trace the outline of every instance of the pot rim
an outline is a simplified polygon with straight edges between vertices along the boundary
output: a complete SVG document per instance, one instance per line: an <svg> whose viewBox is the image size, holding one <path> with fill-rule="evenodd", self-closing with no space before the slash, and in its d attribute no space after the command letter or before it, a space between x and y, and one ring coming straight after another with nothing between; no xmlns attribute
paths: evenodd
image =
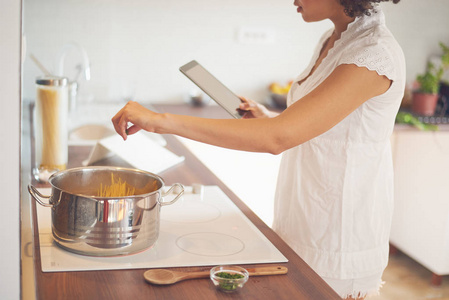
<svg viewBox="0 0 449 300"><path fill-rule="evenodd" d="M87 166L85 167L77 167L59 171L55 173L50 176L48 181L52 187L61 191L69 194L97 200L120 199L127 198L125 199L130 199L146 197L153 194L157 193L166 185L162 177L156 174L146 171L134 168L130 168L109 166ZM143 194L126 196L118 197L104 197L88 195L77 193L71 192L58 187L54 185L52 181L57 177L62 175L60 174L65 174L74 172L83 171L84 170L100 170L127 171L149 175L153 177L161 182L161 187L153 192Z"/></svg>

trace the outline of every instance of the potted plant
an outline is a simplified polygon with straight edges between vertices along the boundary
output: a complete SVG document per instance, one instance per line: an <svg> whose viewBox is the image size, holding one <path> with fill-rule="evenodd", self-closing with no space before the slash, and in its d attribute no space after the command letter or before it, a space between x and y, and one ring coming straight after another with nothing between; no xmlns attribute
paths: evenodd
<svg viewBox="0 0 449 300"><path fill-rule="evenodd" d="M443 50L443 54L441 58L441 63L437 66L431 62L428 63L426 72L423 74L419 74L416 79L419 86L417 90L413 92L412 105L412 111L418 115L429 116L434 115L439 96L440 82L443 75L446 69L449 68L449 47L440 42L440 46Z"/></svg>

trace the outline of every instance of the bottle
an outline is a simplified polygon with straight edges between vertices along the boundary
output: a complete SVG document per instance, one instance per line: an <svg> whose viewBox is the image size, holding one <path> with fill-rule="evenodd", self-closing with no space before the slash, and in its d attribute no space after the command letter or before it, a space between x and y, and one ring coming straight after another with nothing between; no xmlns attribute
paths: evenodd
<svg viewBox="0 0 449 300"><path fill-rule="evenodd" d="M67 168L68 156L68 82L67 78L61 77L41 77L36 79L36 98L34 116L35 150L35 162L33 170L33 174L36 180L40 182L46 183L52 174Z"/></svg>

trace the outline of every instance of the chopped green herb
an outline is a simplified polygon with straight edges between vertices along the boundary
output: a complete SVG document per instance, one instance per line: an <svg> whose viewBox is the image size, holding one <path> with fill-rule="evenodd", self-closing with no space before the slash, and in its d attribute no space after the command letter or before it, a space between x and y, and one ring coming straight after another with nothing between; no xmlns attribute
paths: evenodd
<svg viewBox="0 0 449 300"><path fill-rule="evenodd" d="M218 277L229 279L236 279L243 278L244 276L238 273L231 273L225 272L222 272L214 274Z"/></svg>
<svg viewBox="0 0 449 300"><path fill-rule="evenodd" d="M220 272L215 274L218 277L225 279L230 279L229 281L225 282L220 282L219 285L221 289L228 291L232 291L236 289L240 286L241 282L240 284L237 280L245 277L242 274L236 273Z"/></svg>

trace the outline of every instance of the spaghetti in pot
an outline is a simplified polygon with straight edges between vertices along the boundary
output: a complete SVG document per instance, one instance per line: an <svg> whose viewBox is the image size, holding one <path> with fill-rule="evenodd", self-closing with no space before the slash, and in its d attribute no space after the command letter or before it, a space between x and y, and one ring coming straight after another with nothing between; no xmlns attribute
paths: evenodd
<svg viewBox="0 0 449 300"><path fill-rule="evenodd" d="M111 183L110 185L106 185L100 184L100 187L97 192L97 196L102 197L123 197L135 195L135 187L132 186L125 181L124 181L119 177L118 179L114 178L114 174L112 172L111 174Z"/></svg>

